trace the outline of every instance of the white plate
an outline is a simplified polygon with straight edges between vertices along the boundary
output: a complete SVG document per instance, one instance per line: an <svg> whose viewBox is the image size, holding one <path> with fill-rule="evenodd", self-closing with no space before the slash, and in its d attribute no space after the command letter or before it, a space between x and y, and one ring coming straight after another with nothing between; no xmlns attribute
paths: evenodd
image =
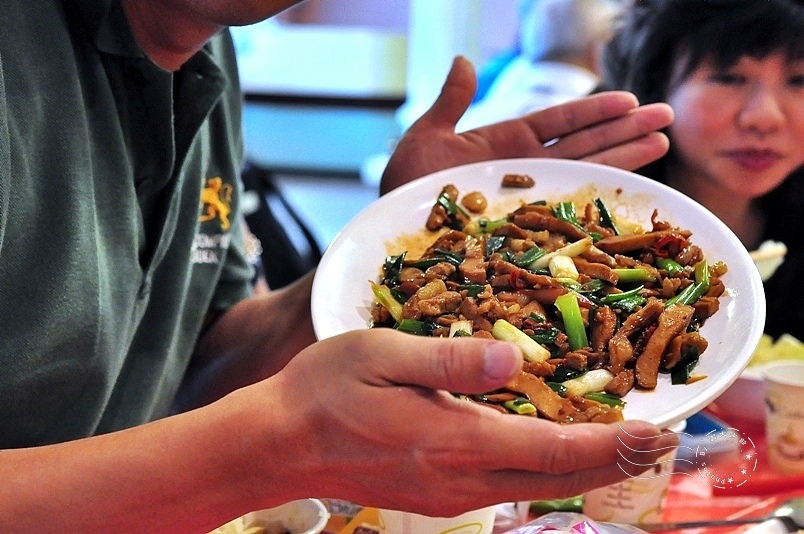
<svg viewBox="0 0 804 534"><path fill-rule="evenodd" d="M673 189L635 174L606 166L576 161L538 158L499 160L462 166L435 173L405 185L380 198L362 211L338 234L324 254L313 283L312 296L312 316L316 334L321 340L347 331L369 328L372 293L368 280L377 280L385 257L406 250L400 244L400 236L423 234L426 218L443 186L452 182L462 194L475 190L483 192L490 204L487 215L500 217L524 202L601 198L615 215L650 228L650 215L658 208L659 219L692 231L692 241L701 247L710 262L724 261L729 269L723 279L728 291L721 299L719 311L704 324L702 333L710 343L694 373L709 377L689 385L671 385L668 374L661 374L655 391L633 391L626 396L624 418L646 420L665 428L698 411L727 389L746 366L762 334L765 317L764 293L758 272L748 252L729 228L701 205ZM525 173L535 178L536 186L530 189L504 189L499 186L505 173Z"/></svg>

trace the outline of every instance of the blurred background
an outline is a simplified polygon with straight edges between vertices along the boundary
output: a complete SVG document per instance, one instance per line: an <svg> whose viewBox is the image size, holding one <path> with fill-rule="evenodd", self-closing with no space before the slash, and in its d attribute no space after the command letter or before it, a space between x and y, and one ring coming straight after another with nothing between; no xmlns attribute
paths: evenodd
<svg viewBox="0 0 804 534"><path fill-rule="evenodd" d="M246 101L244 120L247 157L252 168L250 187L255 193L252 211L267 198L275 214L302 252L312 244L323 250L352 217L375 198L385 157L402 131L432 103L441 86L454 56L464 54L478 67L515 44L517 32L517 0L309 0L264 23L233 29Z"/></svg>

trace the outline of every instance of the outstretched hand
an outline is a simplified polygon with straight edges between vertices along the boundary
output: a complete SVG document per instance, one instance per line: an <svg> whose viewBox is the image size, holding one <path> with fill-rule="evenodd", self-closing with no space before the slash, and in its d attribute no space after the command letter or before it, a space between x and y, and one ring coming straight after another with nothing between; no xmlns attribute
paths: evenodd
<svg viewBox="0 0 804 534"><path fill-rule="evenodd" d="M248 389L256 391L256 403L270 403L263 412L289 415L295 432L286 438L281 467L276 456L261 463L272 471L263 473L267 480L281 480L285 498L292 487L302 496L312 494L343 498L369 506L409 510L432 515L452 515L500 502L569 496L626 478L628 469L633 474L646 469L678 439L673 435L659 437L658 427L634 420L611 425L587 424L562 425L531 417L503 414L493 409L455 397L445 391L468 393L489 391L501 387L521 370L522 356L512 344L473 338L451 339L420 338L385 328L348 333L319 342L297 355L278 376Z"/></svg>
<svg viewBox="0 0 804 534"><path fill-rule="evenodd" d="M670 146L667 137L658 131L672 123L672 109L664 103L639 106L635 95L619 91L601 93L529 114L523 117L494 124L458 134L454 127L470 104L476 89L476 78L471 62L459 56L455 61L439 96L433 106L408 129L394 151L383 175L380 190L384 193L424 175L453 166L494 159L525 157L544 157L577 159L611 165L628 170L634 170L664 155Z"/></svg>

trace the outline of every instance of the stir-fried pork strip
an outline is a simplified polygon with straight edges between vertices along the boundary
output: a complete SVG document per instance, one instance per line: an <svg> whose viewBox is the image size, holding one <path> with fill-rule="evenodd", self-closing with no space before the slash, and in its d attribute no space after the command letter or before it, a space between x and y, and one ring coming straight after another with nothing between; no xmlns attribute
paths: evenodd
<svg viewBox="0 0 804 534"><path fill-rule="evenodd" d="M507 276L508 284L514 289L555 287L556 288L565 288L559 281L548 275L537 274L523 268L518 267L512 263L498 259L492 259L489 263L489 268L494 272L493 276Z"/></svg>
<svg viewBox="0 0 804 534"><path fill-rule="evenodd" d="M655 389L662 357L671 341L686 330L694 312L694 307L683 305L675 305L663 309L658 319L658 323L656 328L648 339L644 349L638 357L636 362L635 371L637 383L645 389Z"/></svg>
<svg viewBox="0 0 804 534"><path fill-rule="evenodd" d="M578 409L573 405L571 401L560 396L541 379L529 373L521 372L507 386L508 389L521 393L527 396L536 408L540 414L551 420L560 422L577 415Z"/></svg>
<svg viewBox="0 0 804 534"><path fill-rule="evenodd" d="M533 211L513 215L513 223L522 228L532 230L545 230L565 236L568 241L576 241L582 239L588 235L587 233L568 222L559 219L554 216L546 215Z"/></svg>
<svg viewBox="0 0 804 534"><path fill-rule="evenodd" d="M671 340L663 356L662 366L666 369L672 369L680 362L684 354L693 349L697 354L702 354L706 349L708 345L708 341L697 332L685 332Z"/></svg>
<svg viewBox="0 0 804 534"><path fill-rule="evenodd" d="M580 256L588 261L614 268L623 265L618 265L617 260L612 256L604 252L595 246L591 246L587 251L583 252Z"/></svg>
<svg viewBox="0 0 804 534"><path fill-rule="evenodd" d="M609 342L609 368L615 375L621 372L634 356L634 349L631 339L650 325L659 317L664 309L663 302L657 299L649 299L645 306L628 317L614 335Z"/></svg>
<svg viewBox="0 0 804 534"><path fill-rule="evenodd" d="M548 361L543 361L541 362L524 362L523 365L522 371L528 374L543 378L550 378L554 373L557 365Z"/></svg>
<svg viewBox="0 0 804 534"><path fill-rule="evenodd" d="M635 374L633 369L625 369L615 375L613 379L608 382L605 387L605 392L616 395L621 397L628 393L634 386L635 382Z"/></svg>
<svg viewBox="0 0 804 534"><path fill-rule="evenodd" d="M590 342L592 349L598 352L603 352L608 346L609 342L616 332L618 320L615 312L609 307L604 305L597 308L595 312L595 319L591 327L590 338Z"/></svg>
<svg viewBox="0 0 804 534"><path fill-rule="evenodd" d="M669 235L680 235L686 238L691 237L691 232L673 229L637 234L612 236L603 238L595 243L596 247L609 254L621 254L635 251L651 247L657 243L662 238Z"/></svg>
<svg viewBox="0 0 804 534"><path fill-rule="evenodd" d="M485 248L485 239L475 237L471 236L467 236L465 243L465 256L459 267L461 273L468 282L474 284L485 284L487 278L486 271L488 264L485 258L484 250Z"/></svg>
<svg viewBox="0 0 804 534"><path fill-rule="evenodd" d="M589 261L579 256L575 256L573 261L579 273L586 275L592 278L604 280L612 285L617 285L619 277L612 267L601 263Z"/></svg>
<svg viewBox="0 0 804 534"><path fill-rule="evenodd" d="M435 251L440 250L446 250L458 252L464 249L468 234L458 230L450 230L440 236L425 252L422 257L431 257L435 255Z"/></svg>
<svg viewBox="0 0 804 534"><path fill-rule="evenodd" d="M535 180L528 175L522 174L516 174L511 173L503 175L501 182L501 187L520 188L532 188L535 184Z"/></svg>

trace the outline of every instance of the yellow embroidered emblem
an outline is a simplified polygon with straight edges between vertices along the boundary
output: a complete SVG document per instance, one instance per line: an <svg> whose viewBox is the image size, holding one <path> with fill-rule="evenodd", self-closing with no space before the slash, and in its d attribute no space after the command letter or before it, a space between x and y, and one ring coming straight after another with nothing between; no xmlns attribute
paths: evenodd
<svg viewBox="0 0 804 534"><path fill-rule="evenodd" d="M231 225L229 218L231 211L230 205L233 191L231 184L225 184L220 177L214 177L207 180L207 184L202 191L200 200L203 213L199 218L199 222L205 222L217 218L221 221L221 230L228 230Z"/></svg>

